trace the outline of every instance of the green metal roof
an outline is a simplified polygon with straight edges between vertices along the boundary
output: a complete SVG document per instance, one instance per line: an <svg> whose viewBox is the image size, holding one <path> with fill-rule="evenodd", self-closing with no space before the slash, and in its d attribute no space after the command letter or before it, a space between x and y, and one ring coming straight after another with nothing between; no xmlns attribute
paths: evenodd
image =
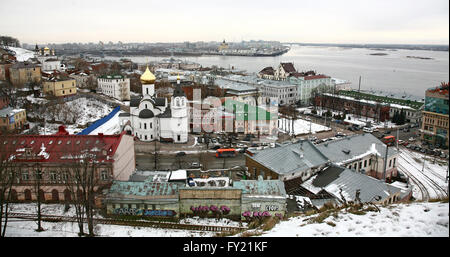
<svg viewBox="0 0 450 257"><path fill-rule="evenodd" d="M342 90L337 93L340 95L348 96L357 98L367 100L375 101L385 103L392 103L401 105L408 106L417 110L421 108L421 107L424 103L416 101L410 100L401 99L393 98L382 96L375 95L366 93L362 93L357 91L352 91Z"/></svg>
<svg viewBox="0 0 450 257"><path fill-rule="evenodd" d="M262 108L255 106L250 105L239 101L233 100L229 100L225 101L224 106L226 111L231 112L235 114L235 119L239 121L246 120L244 121L252 120L250 121L257 120L265 120L265 121L269 120L278 119L277 114L272 114Z"/></svg>
<svg viewBox="0 0 450 257"><path fill-rule="evenodd" d="M176 183L164 182L152 182L147 179L146 181L140 182L118 181L114 181L112 185L109 190L109 194L115 194L135 196L161 196L176 195L178 192L178 186Z"/></svg>

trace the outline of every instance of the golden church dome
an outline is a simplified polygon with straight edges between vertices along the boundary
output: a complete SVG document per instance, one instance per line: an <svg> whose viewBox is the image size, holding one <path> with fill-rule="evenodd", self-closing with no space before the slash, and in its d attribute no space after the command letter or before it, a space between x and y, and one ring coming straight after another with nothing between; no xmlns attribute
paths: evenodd
<svg viewBox="0 0 450 257"><path fill-rule="evenodd" d="M49 48L47 47L45 47L44 50L49 50Z"/></svg>
<svg viewBox="0 0 450 257"><path fill-rule="evenodd" d="M145 71L141 76L140 79L142 84L153 84L155 82L156 78L150 71L148 67L148 65Z"/></svg>

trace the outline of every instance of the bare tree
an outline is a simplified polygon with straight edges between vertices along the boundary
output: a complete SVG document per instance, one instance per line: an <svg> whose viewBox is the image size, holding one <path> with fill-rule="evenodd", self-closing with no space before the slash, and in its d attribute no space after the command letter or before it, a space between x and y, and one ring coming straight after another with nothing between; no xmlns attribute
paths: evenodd
<svg viewBox="0 0 450 257"><path fill-rule="evenodd" d="M11 200L12 196L12 186L17 174L17 170L14 166L13 162L10 162L4 152L0 152L0 237L5 237L5 234L8 222L8 214Z"/></svg>
<svg viewBox="0 0 450 257"><path fill-rule="evenodd" d="M75 206L77 222L80 230L79 235L81 236L86 235L84 232L84 221L86 220L88 227L88 231L87 236L95 236L94 229L95 201L99 193L106 186L108 186L112 178L111 173L108 167L98 161L99 158L104 158L106 153L91 151L94 149L87 149L82 151L81 156L74 156L69 154L67 157L75 160L64 168L62 174L64 177L66 188L71 194L72 198L72 204Z"/></svg>
<svg viewBox="0 0 450 257"><path fill-rule="evenodd" d="M45 230L42 227L41 220L42 222L41 205L43 200L43 192L41 188L41 181L43 177L42 168L37 165L36 164L34 171L34 188L36 196L37 212L37 222L38 228L34 231L41 232Z"/></svg>

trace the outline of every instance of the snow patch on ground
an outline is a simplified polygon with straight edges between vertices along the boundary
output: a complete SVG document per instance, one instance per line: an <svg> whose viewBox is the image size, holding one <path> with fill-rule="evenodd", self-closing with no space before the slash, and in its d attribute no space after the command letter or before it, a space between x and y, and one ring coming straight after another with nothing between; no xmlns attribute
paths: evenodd
<svg viewBox="0 0 450 257"><path fill-rule="evenodd" d="M386 237L449 237L449 203L412 203L410 204L397 204L387 207L380 208L382 212L368 212L364 215L357 215L349 213L339 213L337 218L331 216L327 218L321 223L315 223L309 224L304 220L311 217L302 216L290 218L288 221L282 221L278 224L270 231L260 235L266 237L370 237L375 237L379 236ZM331 225L327 224L329 221Z"/></svg>

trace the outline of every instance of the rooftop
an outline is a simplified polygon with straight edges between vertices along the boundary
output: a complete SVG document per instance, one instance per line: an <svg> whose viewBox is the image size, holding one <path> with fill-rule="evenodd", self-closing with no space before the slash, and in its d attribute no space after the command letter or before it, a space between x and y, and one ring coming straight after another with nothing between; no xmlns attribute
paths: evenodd
<svg viewBox="0 0 450 257"><path fill-rule="evenodd" d="M386 145L370 133L362 133L364 134L359 134L319 144L316 146L331 162L340 164L344 163L364 157L371 154L375 154L384 158L386 149ZM394 147L390 147L388 150L388 157L392 156L398 153Z"/></svg>
<svg viewBox="0 0 450 257"><path fill-rule="evenodd" d="M0 110L0 117L8 117L20 112L25 111L25 109L18 109L10 107L7 107Z"/></svg>
<svg viewBox="0 0 450 257"><path fill-rule="evenodd" d="M122 139L123 133L116 135L69 135L62 125L57 133L52 135L18 135L0 136L0 152L7 158L16 162L58 162L79 161L84 159L93 157L96 161L105 162L113 162L114 155ZM31 149L30 153L26 153L25 149Z"/></svg>
<svg viewBox="0 0 450 257"><path fill-rule="evenodd" d="M304 171L319 166L328 162L328 158L310 142L306 140L300 140L299 142L290 144L280 145L275 147L253 152L253 155L246 155L250 158L279 174L287 174Z"/></svg>
<svg viewBox="0 0 450 257"><path fill-rule="evenodd" d="M107 194L107 198L139 198L143 199L148 198L165 198L179 194L178 193L178 184L174 183L164 182L153 182L151 179L140 182L122 181L114 181L111 186Z"/></svg>
<svg viewBox="0 0 450 257"><path fill-rule="evenodd" d="M98 78L107 79L121 79L126 78L122 75L118 74L113 74L109 75L103 75Z"/></svg>
<svg viewBox="0 0 450 257"><path fill-rule="evenodd" d="M398 192L402 191L402 189L391 185L384 182L361 173L344 168L335 166L332 165L323 170L300 185L304 188L315 194L319 193L322 190L324 190L332 195L337 199L341 199L340 190L342 188L342 194L346 200L355 200L356 191L360 190L359 198L364 202L378 201L379 200L384 199ZM380 199L376 200L377 197L381 197Z"/></svg>
<svg viewBox="0 0 450 257"><path fill-rule="evenodd" d="M242 190L243 195L251 195L261 197L270 197L277 196L281 197L285 200L286 194L285 188L283 182L279 180L263 180L261 177L257 180L242 180L233 182L233 187Z"/></svg>
<svg viewBox="0 0 450 257"><path fill-rule="evenodd" d="M421 108L422 107L424 103L410 100L408 100L393 98L382 96L375 95L366 93L362 93L357 91L351 90L352 91L342 90L337 94L344 96L347 96L359 99L361 99L378 102L382 103L395 104L401 105L403 106L407 106L417 110Z"/></svg>

